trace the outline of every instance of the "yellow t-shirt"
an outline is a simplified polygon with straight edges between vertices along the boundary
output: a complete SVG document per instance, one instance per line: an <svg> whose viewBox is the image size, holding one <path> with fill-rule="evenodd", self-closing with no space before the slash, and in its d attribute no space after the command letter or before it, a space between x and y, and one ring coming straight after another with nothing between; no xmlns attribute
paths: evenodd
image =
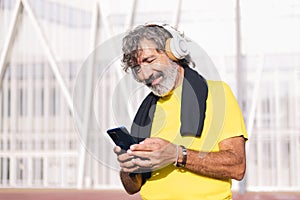
<svg viewBox="0 0 300 200"><path fill-rule="evenodd" d="M218 143L227 138L238 136L248 137L245 129L243 117L238 104L228 85L220 81L208 81L208 95L206 105L206 114L202 134L200 138L186 136L182 137L180 134L180 115L181 93L182 87L179 87L167 96L160 98L157 103L152 126L151 137L157 137L165 139L176 144L183 145L189 149L208 152L213 151L219 151ZM140 192L141 196L144 200L158 200L162 199L166 200L192 200L196 199L207 200L219 200L232 198L231 189L231 179L225 180L219 180L195 174L187 170L179 168L170 165L166 167L153 172L151 178L148 179L142 187Z"/></svg>

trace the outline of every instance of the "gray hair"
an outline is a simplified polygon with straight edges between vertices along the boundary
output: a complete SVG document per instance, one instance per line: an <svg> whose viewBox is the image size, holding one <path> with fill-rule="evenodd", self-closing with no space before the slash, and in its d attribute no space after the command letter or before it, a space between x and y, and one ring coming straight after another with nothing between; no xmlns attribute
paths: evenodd
<svg viewBox="0 0 300 200"><path fill-rule="evenodd" d="M145 25L140 25L135 28L127 33L127 35L123 38L122 49L123 53L122 64L124 70L127 71L128 69L133 67L137 65L137 55L140 48L140 40L145 39L153 41L156 45L156 50L159 52L165 52L165 47L166 41L167 39L172 37L172 35L166 30L162 27L157 25L143 26ZM182 64L190 65L189 64L189 63L193 63L189 55L183 59L177 62L181 65Z"/></svg>

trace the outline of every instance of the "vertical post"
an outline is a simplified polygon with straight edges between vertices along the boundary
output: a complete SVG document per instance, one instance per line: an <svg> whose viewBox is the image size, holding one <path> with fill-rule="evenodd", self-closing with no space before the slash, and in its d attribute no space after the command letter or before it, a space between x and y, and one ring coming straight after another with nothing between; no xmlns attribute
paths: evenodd
<svg viewBox="0 0 300 200"><path fill-rule="evenodd" d="M10 83L9 87L10 91L10 102L9 106L10 111L9 124L9 137L8 137L10 144L10 151L16 151L16 139L19 135L18 134L19 130L18 123L19 119L18 106L18 90L19 84L17 78L18 80L18 74L17 76L19 66L15 63L12 63L10 68L11 70L10 79ZM10 186L16 186L16 182L17 178L21 178L20 176L18 177L20 169L20 163L17 162L18 159L17 156L11 156L11 164L9 168L11 175L9 182L10 182Z"/></svg>
<svg viewBox="0 0 300 200"><path fill-rule="evenodd" d="M294 110L296 111L294 116L294 129L293 131L295 135L295 146L294 146L296 158L295 165L295 169L297 169L297 175L295 175L296 183L295 185L299 188L300 188L300 173L298 169L300 168L300 139L299 141L300 135L300 127L298 122L297 119L299 119L300 114L299 113L300 107L300 103L299 98L300 100L300 95L299 91L300 87L299 86L300 82L298 77L300 73L298 70L298 68L300 64L300 61L299 63L295 65L294 76L294 83L293 81L294 92L293 92L295 100L295 105Z"/></svg>
<svg viewBox="0 0 300 200"><path fill-rule="evenodd" d="M275 187L281 188L280 187L284 186L284 181L285 181L282 177L284 172L282 160L282 146L283 140L280 138L283 138L283 133L277 130L282 130L281 113L281 108L280 89L280 80L279 69L275 69L277 70L274 73L274 81L275 79L273 86L274 86L275 110L275 115L274 113L275 118L274 122L274 127L271 127L275 130L275 134L271 139L276 141L274 141L276 148L276 183Z"/></svg>
<svg viewBox="0 0 300 200"><path fill-rule="evenodd" d="M243 110L243 101L242 94L245 95L244 91L243 90L243 77L242 77L244 72L243 71L242 61L241 42L241 32L240 13L240 0L236 0L235 17L236 21L236 81L237 79L236 86L236 92L237 101L238 101L240 105L242 110ZM240 182L239 183L239 193L243 194L246 190L246 177Z"/></svg>
<svg viewBox="0 0 300 200"><path fill-rule="evenodd" d="M135 13L137 6L137 0L133 0L132 5L129 16L126 23L125 24L125 29L128 28L130 29L130 27L131 29L134 23L135 15L136 11Z"/></svg>
<svg viewBox="0 0 300 200"><path fill-rule="evenodd" d="M132 2L132 6L130 11L128 21L125 25L125 31L128 27L128 29L132 28L134 23L136 11L138 3L138 1L137 0L133 0ZM129 113L133 113L134 112L131 106L129 106L128 109L129 109Z"/></svg>
<svg viewBox="0 0 300 200"><path fill-rule="evenodd" d="M176 13L174 20L174 28L178 28L180 21L181 16L181 12L182 0L178 0L177 8Z"/></svg>
<svg viewBox="0 0 300 200"><path fill-rule="evenodd" d="M297 84L297 72L295 68L294 70L290 72L289 77L292 77L292 81L290 81L288 87L290 91L288 93L289 109L288 118L293 120L291 120L289 125L291 126L289 133L289 141L291 145L291 147L295 147L290 149L289 161L290 167L290 174L292 174L292 176L290 176L290 179L291 185L297 186L297 178L299 177L298 173L299 175L297 164L298 159L299 161L299 155L297 155L297 149L299 149L299 147L297 144L297 136L298 138L297 129L297 114L299 110L298 108L297 110L297 95L299 88ZM295 111L296 112L291 112L291 110Z"/></svg>
<svg viewBox="0 0 300 200"><path fill-rule="evenodd" d="M50 104L51 92L52 84L50 83L52 79L50 79L50 69L48 65L46 63L44 66L44 78L43 82L44 88L44 115L45 119L49 119L51 115L50 114ZM42 185L45 187L49 186L48 185L49 163L49 158L48 154L43 154L43 177L43 181ZM49 123L49 121L53 121L52 119L50 120L45 120L43 123L43 132L47 133L46 129L47 130L53 129L52 128L52 123ZM44 138L45 150L47 152L50 150L49 145L50 138L49 134L45 134Z"/></svg>
<svg viewBox="0 0 300 200"><path fill-rule="evenodd" d="M9 28L8 35L8 36L4 43L2 55L1 53L0 58L0 89L1 97L5 93L11 92L10 93L10 98L12 95L12 91L11 86L8 85L2 89L2 84L7 65L6 65L8 55L13 42L13 41L16 31L18 20L23 9L23 7L21 1L22 0L18 0L17 2L12 17L13 15L12 21ZM4 185L7 183L11 186L15 184L15 172L16 170L15 157L11 156L6 156L8 157L3 157L3 174L5 174L4 179L6 180L3 180ZM14 132L10 130L12 126L8 125L7 129L3 127L4 133L3 132L4 144L4 150L8 150L7 144L9 140L12 145L12 140L11 142L12 136L10 135L9 137L8 133L11 132L10 134L14 134ZM7 101L9 101L9 99L8 98L4 98L4 104L6 103L5 109L7 109L7 119L11 114L12 116L12 103ZM7 123L2 123L5 124L10 123L8 120ZM9 173L9 177L5 176ZM10 114L9 112L8 108L9 110L10 108ZM5 111L4 114L5 116Z"/></svg>
<svg viewBox="0 0 300 200"><path fill-rule="evenodd" d="M243 72L242 60L241 43L241 32L240 13L240 0L236 0L236 41L236 77L237 83L236 81L237 90L237 94L236 92L237 99L241 106L242 106L242 94L245 95L243 91L242 92L243 86L243 76L242 78Z"/></svg>
<svg viewBox="0 0 300 200"><path fill-rule="evenodd" d="M99 16L99 9L97 1L95 7L95 8L93 16L91 36L91 50L92 54L91 63L89 63L93 66L88 68L89 70L87 73L86 82L87 80L86 87L86 94L84 95L85 99L85 105L84 114L82 120L83 124L82 131L82 141L85 145L89 145L89 140L88 135L90 124L90 119L92 103L93 94L92 93L92 86L94 79L94 66L95 60L93 52L95 49L97 41L98 20ZM77 184L77 188L82 188L84 179L84 170L85 166L86 152L85 148L81 145L80 149L78 173ZM90 164L89 162L87 166L91 166L91 162ZM88 180L92 177L87 177L89 178ZM94 137L93 133L92 134Z"/></svg>

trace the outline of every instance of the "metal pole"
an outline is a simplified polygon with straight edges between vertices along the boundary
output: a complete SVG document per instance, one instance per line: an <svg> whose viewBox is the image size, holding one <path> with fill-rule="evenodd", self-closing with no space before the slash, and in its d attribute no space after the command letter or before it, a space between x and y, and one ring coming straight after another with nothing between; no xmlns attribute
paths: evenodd
<svg viewBox="0 0 300 200"><path fill-rule="evenodd" d="M2 82L6 69L7 59L11 46L13 42L13 38L14 38L19 17L20 17L20 13L22 12L23 6L20 0L17 1L12 17L13 15L12 21L9 28L8 35L8 36L4 43L3 52L1 55L0 60L0 92L2 87Z"/></svg>
<svg viewBox="0 0 300 200"><path fill-rule="evenodd" d="M59 68L57 64L56 59L46 39L38 22L35 17L33 12L27 0L22 0L23 5L28 14L29 17L32 22L35 29L44 49L55 77L57 80L60 86L64 96L67 102L68 106L73 114L73 105L71 96L69 91L59 70Z"/></svg>
<svg viewBox="0 0 300 200"><path fill-rule="evenodd" d="M137 0L133 0L132 5L130 12L130 14L127 20L127 23L125 23L125 31L126 29L126 28L131 29L134 23L135 16L137 5Z"/></svg>
<svg viewBox="0 0 300 200"><path fill-rule="evenodd" d="M178 28L180 22L181 12L182 0L178 0L177 9L177 10L174 20L174 28Z"/></svg>
<svg viewBox="0 0 300 200"><path fill-rule="evenodd" d="M243 76L242 78L243 72L242 60L241 43L241 32L240 13L240 0L236 0L236 71L237 89L237 99L241 106L242 100L242 94L245 95L242 90L243 82Z"/></svg>
<svg viewBox="0 0 300 200"><path fill-rule="evenodd" d="M236 80L237 92L236 97L237 95L237 101L239 102L240 106L243 106L243 101L242 94L245 95L245 93L243 93L243 76L242 61L241 42L241 32L240 13L240 0L236 0L236 11L235 15L236 21ZM239 182L239 193L243 194L244 193L246 192L246 178L245 176L243 180Z"/></svg>
<svg viewBox="0 0 300 200"><path fill-rule="evenodd" d="M92 62L91 63L92 67L87 68L89 69L87 76L88 76L86 80L87 81L86 88L87 91L85 97L85 106L83 118L82 137L82 141L85 145L89 145L87 144L88 140L88 131L90 119L92 103L92 96L93 98L92 90L92 86L94 79L94 66L95 60L93 52L95 49L97 41L98 20L99 16L99 9L97 1L95 7L95 8L93 16L91 38L91 53L92 51L91 58ZM86 150L82 145L80 149L79 162L77 184L77 189L81 189L83 185L84 173L85 162L86 154Z"/></svg>
<svg viewBox="0 0 300 200"><path fill-rule="evenodd" d="M8 36L4 43L3 52L1 55L0 60L0 93L2 93L2 82L7 66L7 58L10 51L10 49L12 45L14 36L15 36L17 27L18 20L22 11L23 7L21 1L19 0L16 4L13 14L13 18L10 27L9 26ZM6 158L2 155L4 162L3 168L4 173L8 171L10 172L10 177L7 177L7 179L4 178L4 184L8 183L11 186L15 186L16 178L16 157L11 155ZM3 128L4 130L3 138L6 139L4 143L4 151L7 147L7 146L6 142L11 141L13 141L12 134L5 134L5 128ZM11 117L11 120L8 120L8 123L13 123L13 128L15 124L16 123L12 120L15 120L16 111L15 108L11 107L11 114L15 117ZM10 91L15 91L14 89L17 87L16 82L17 81L12 78L12 82L10 88L11 86L12 90ZM17 100L16 99L15 92L11 93L11 101ZM13 142L11 142L11 148L15 149ZM7 162L9 160L10 165L8 167ZM11 76L12 76L16 73L13 73L13 71ZM12 103L9 105L17 105ZM8 129L10 132L12 131Z"/></svg>

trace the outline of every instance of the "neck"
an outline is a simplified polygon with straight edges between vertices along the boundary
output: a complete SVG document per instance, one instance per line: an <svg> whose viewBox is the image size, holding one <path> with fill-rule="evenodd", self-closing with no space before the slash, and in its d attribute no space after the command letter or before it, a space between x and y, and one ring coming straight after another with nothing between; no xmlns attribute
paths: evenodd
<svg viewBox="0 0 300 200"><path fill-rule="evenodd" d="M174 86L174 90L175 89L182 84L184 76L184 68L180 66L178 67L178 71L176 79Z"/></svg>

